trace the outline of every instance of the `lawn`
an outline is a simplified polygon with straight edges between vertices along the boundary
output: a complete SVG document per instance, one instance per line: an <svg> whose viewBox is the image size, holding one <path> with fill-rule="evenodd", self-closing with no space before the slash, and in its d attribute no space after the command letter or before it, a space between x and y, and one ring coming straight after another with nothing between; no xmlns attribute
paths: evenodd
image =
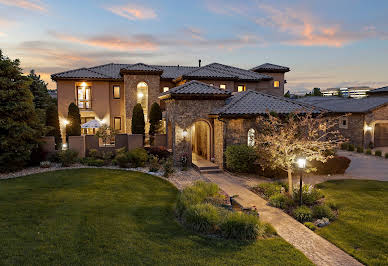
<svg viewBox="0 0 388 266"><path fill-rule="evenodd" d="M324 192L326 198L335 201L339 208L339 219L326 227L315 231L320 235L344 250L362 262L369 265L388 265L388 182L360 180L336 180L323 183L317 186Z"/></svg>
<svg viewBox="0 0 388 266"><path fill-rule="evenodd" d="M174 215L174 207L178 191L168 182L146 174L116 170L92 169L77 169L52 172L14 179L0 181L0 264L13 265L77 265L82 264L95 265L118 264L147 265L223 265L227 264L242 265L312 265L305 256L279 237L261 240L250 243L202 237L187 231L176 222Z"/></svg>

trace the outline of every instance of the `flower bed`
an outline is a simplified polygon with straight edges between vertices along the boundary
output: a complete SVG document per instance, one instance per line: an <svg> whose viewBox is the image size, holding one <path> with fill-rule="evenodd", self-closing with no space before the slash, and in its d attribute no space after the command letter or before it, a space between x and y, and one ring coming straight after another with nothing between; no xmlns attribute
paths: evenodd
<svg viewBox="0 0 388 266"><path fill-rule="evenodd" d="M302 206L299 206L300 196L299 186L294 188L291 196L288 192L288 185L278 182L273 182L271 183L262 183L252 188L251 190L263 198L267 200L269 205L281 209L312 230L314 230L318 227L322 227L327 225L336 219L338 212L336 205L326 200L320 190L310 185L305 184L302 188Z"/></svg>

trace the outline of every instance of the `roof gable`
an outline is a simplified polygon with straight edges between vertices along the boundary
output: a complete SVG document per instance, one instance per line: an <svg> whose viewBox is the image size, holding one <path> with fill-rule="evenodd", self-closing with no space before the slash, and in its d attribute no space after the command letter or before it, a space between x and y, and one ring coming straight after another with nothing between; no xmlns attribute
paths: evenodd
<svg viewBox="0 0 388 266"><path fill-rule="evenodd" d="M259 72L279 72L281 73L288 72L291 70L287 67L286 67L269 63L266 63L255 67L249 70Z"/></svg>
<svg viewBox="0 0 388 266"><path fill-rule="evenodd" d="M197 96L203 97L204 96L209 96L225 98L229 97L232 93L229 91L218 88L199 81L194 80L173 88L166 92L162 93L160 97L159 98L163 99L173 97L192 96L196 97Z"/></svg>

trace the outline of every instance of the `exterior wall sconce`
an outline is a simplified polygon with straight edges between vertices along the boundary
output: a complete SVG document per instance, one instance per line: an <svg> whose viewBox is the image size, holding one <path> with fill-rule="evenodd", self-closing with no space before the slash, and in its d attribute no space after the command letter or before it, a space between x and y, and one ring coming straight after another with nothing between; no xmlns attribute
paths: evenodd
<svg viewBox="0 0 388 266"><path fill-rule="evenodd" d="M82 82L81 85L81 87L86 87L88 85L84 82Z"/></svg>
<svg viewBox="0 0 388 266"><path fill-rule="evenodd" d="M183 130L182 135L185 139L186 138L188 134L189 133L185 130Z"/></svg>
<svg viewBox="0 0 388 266"><path fill-rule="evenodd" d="M367 125L364 126L364 131L372 131L372 127Z"/></svg>
<svg viewBox="0 0 388 266"><path fill-rule="evenodd" d="M64 119L62 120L64 125L66 126L71 123L66 119Z"/></svg>
<svg viewBox="0 0 388 266"><path fill-rule="evenodd" d="M139 99L142 99L144 96L145 95L141 92L140 91L137 95Z"/></svg>

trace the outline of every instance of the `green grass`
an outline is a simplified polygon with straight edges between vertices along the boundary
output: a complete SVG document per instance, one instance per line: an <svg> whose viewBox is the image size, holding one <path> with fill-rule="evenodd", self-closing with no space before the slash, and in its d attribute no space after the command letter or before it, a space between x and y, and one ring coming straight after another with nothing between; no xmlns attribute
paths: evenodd
<svg viewBox="0 0 388 266"><path fill-rule="evenodd" d="M332 200L338 205L339 211L339 215L338 219L328 226L315 231L320 235L344 250L362 262L369 265L388 265L388 182L360 180L336 180L323 183L319 185L327 199Z"/></svg>
<svg viewBox="0 0 388 266"><path fill-rule="evenodd" d="M0 181L0 264L13 265L105 265L109 264L152 265L223 265L227 264L242 265L307 265L311 264L305 256L279 237L260 240L250 243L202 237L187 231L175 221L174 208L178 191L171 184L153 176L140 173L115 170L93 169L80 169L59 171Z"/></svg>

